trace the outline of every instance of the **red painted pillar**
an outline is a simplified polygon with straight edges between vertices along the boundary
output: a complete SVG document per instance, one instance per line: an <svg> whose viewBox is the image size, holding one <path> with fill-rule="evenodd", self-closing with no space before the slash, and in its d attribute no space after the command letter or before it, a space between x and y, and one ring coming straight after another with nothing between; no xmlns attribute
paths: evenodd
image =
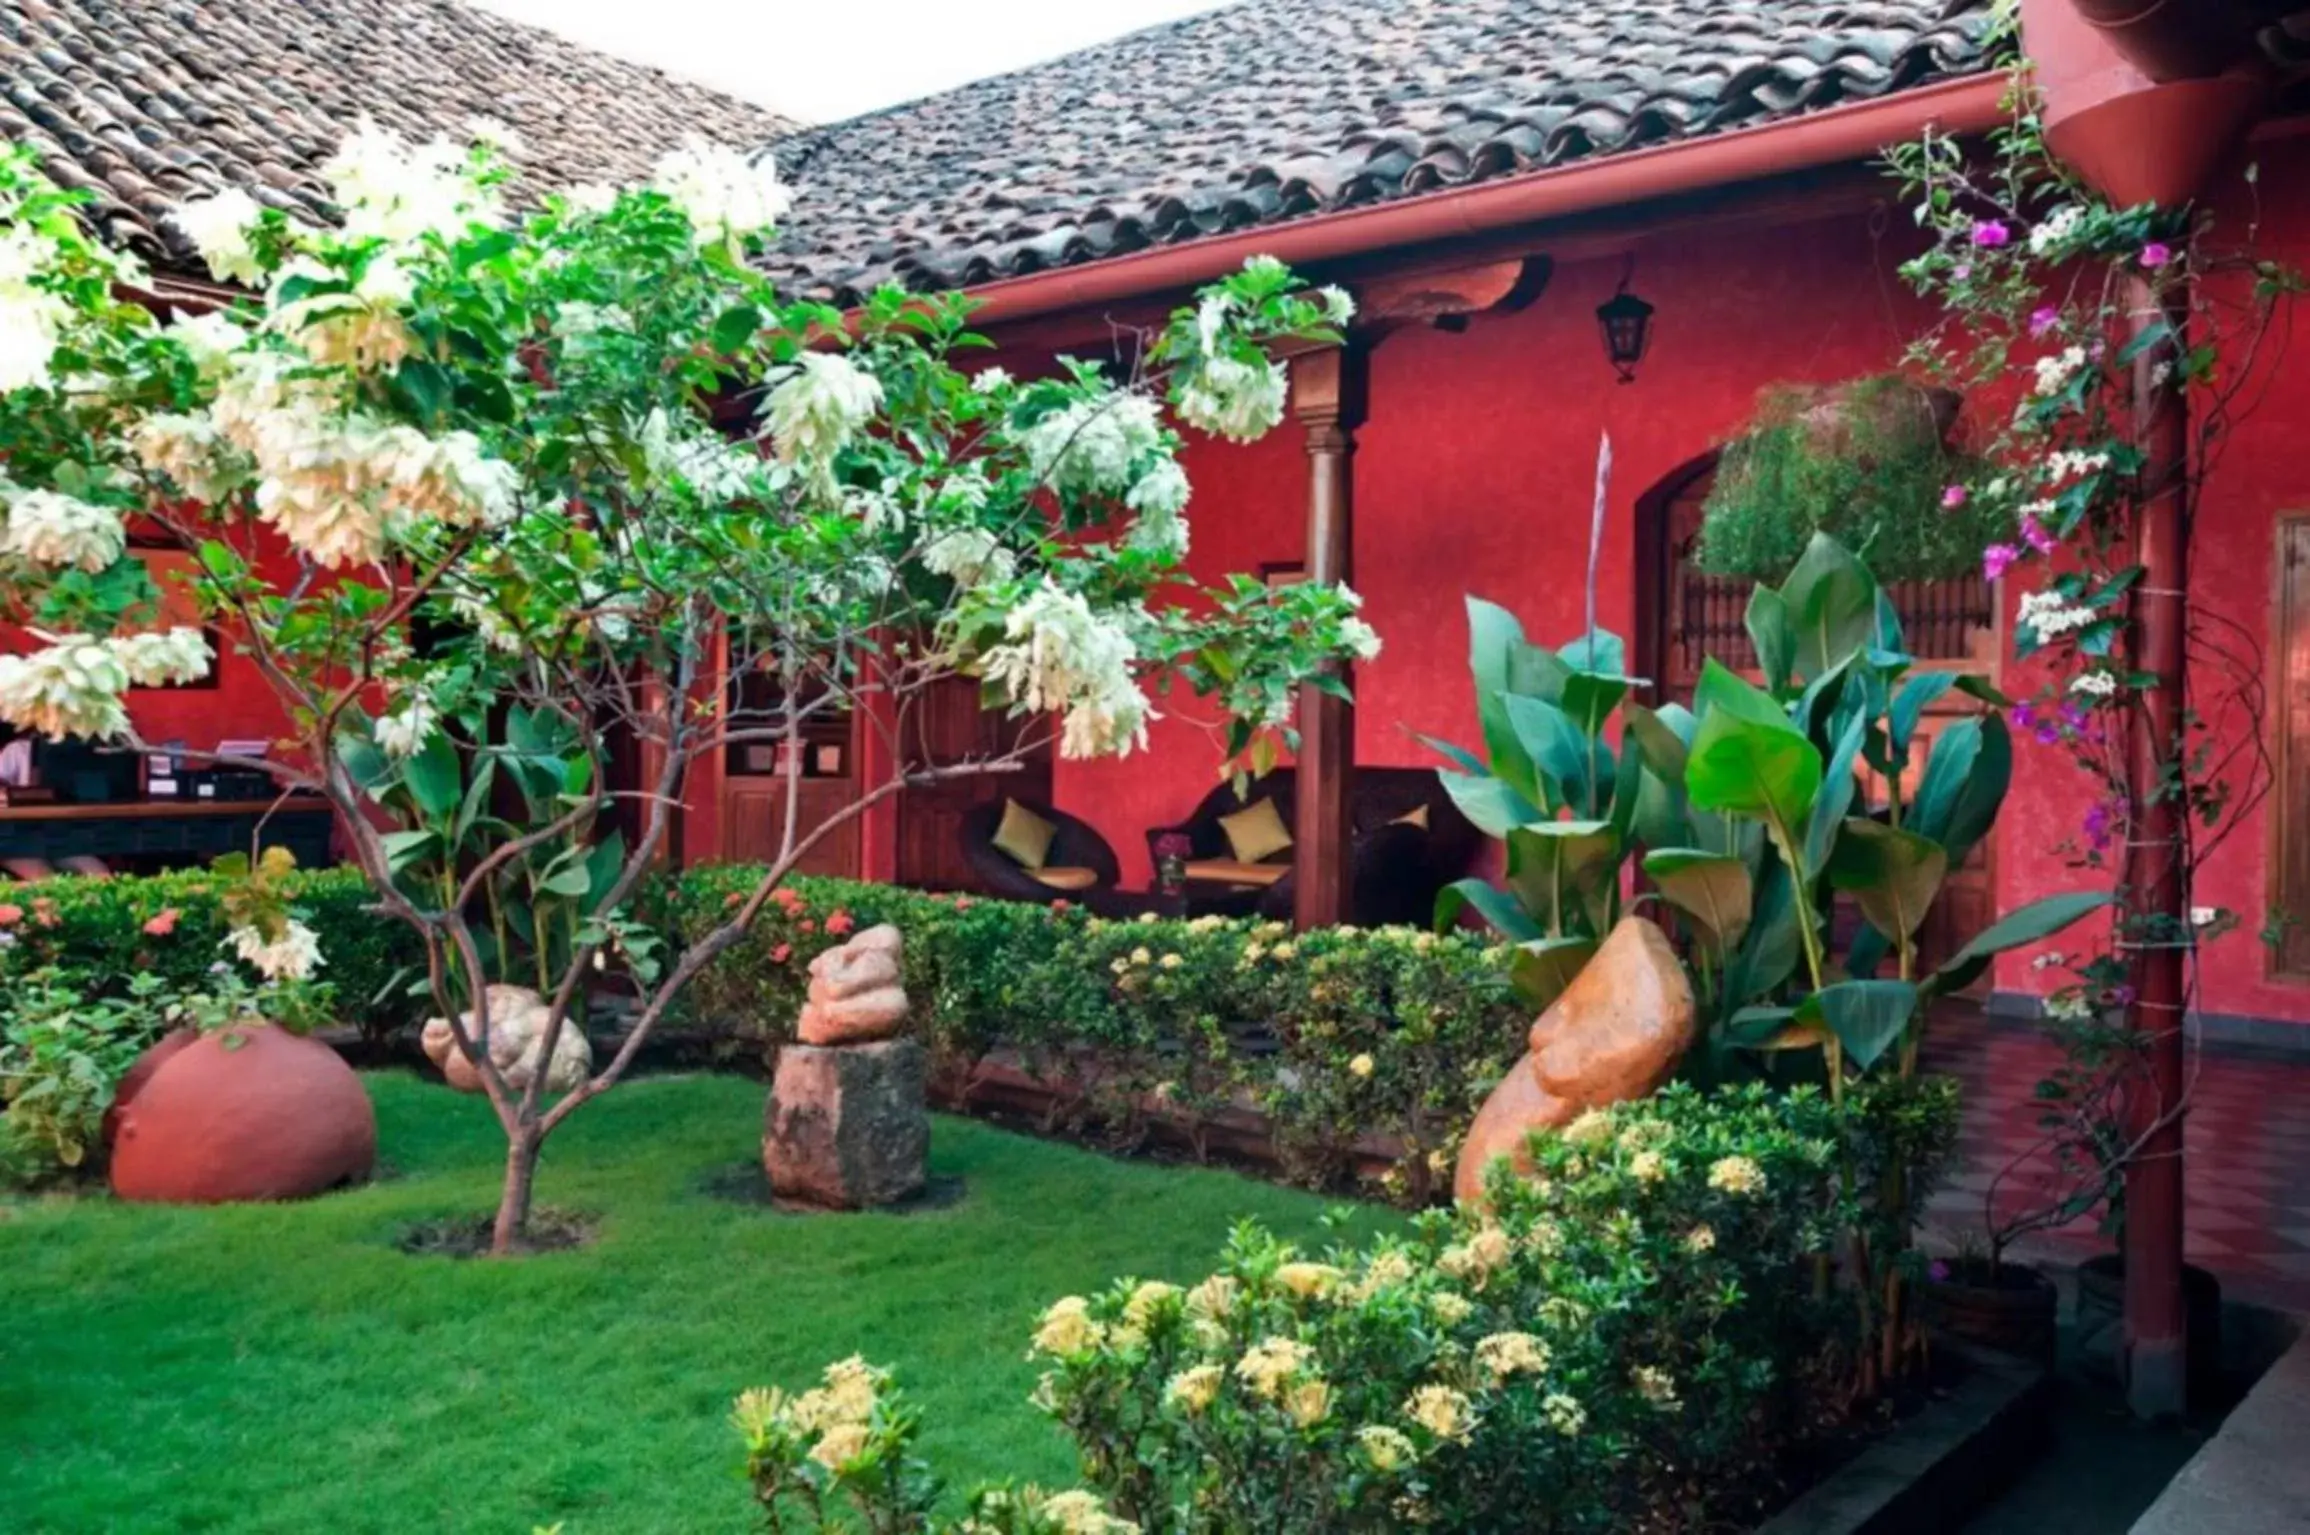
<svg viewBox="0 0 2310 1535"><path fill-rule="evenodd" d="M1350 810L1354 732L1353 706L1311 685L1302 687L1299 705L1300 744L1296 759L1294 850L1294 922L1300 930L1352 920L1352 828ZM1292 362L1292 410L1305 429L1310 466L1310 491L1305 573L1309 581L1332 583L1351 579L1354 430L1362 418L1364 354L1353 345L1305 354Z"/></svg>
<svg viewBox="0 0 2310 1535"><path fill-rule="evenodd" d="M2182 1277L2184 1238L2183 1138L2185 965L2191 936L2183 804L2160 789L2183 752L2190 470L2188 406L2176 377L2158 375L2166 347L2147 347L2134 366L2134 440L2145 454L2144 497L2136 518L2136 557L2143 573L2133 594L2133 666L2154 680L2140 691L2130 724L2129 761L2136 806L2125 866L2126 922L2136 999L2132 1022L2141 1041L2145 1069L2130 1083L2124 1112L2138 1152L2125 1170L2125 1320L2129 1400L2139 1416L2174 1417L2185 1411L2188 1343ZM2152 276L2129 278L2128 299L2136 335L2164 323L2181 336L2188 322L2187 290L2164 294Z"/></svg>

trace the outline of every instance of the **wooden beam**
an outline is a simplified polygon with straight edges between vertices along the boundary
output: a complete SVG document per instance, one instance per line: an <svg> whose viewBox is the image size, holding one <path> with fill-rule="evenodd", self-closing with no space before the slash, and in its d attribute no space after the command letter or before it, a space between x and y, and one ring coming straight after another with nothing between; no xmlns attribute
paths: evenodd
<svg viewBox="0 0 2310 1535"><path fill-rule="evenodd" d="M1516 255L1482 262L1418 268L1377 275L1356 287L1358 330L1436 323L1496 310L1510 313L1525 306L1541 295L1554 268L1546 256Z"/></svg>
<svg viewBox="0 0 2310 1535"><path fill-rule="evenodd" d="M1295 798L1294 921L1301 930L1351 921L1352 833L1349 796L1353 775L1354 715L1350 704L1309 683L1301 688ZM1305 560L1306 579L1327 583L1349 581L1352 567L1352 453L1364 406L1364 353L1354 345L1296 356L1291 363L1293 416L1303 427L1309 459L1309 510Z"/></svg>

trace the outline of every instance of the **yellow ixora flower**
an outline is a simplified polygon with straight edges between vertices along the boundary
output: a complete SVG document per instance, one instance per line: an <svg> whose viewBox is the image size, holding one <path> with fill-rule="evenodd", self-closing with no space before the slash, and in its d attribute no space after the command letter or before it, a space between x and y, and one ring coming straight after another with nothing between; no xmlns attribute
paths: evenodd
<svg viewBox="0 0 2310 1535"><path fill-rule="evenodd" d="M1044 1313L1033 1339L1033 1351L1058 1356L1079 1353L1097 1346L1103 1336L1104 1329L1088 1315L1088 1301L1079 1296L1067 1296L1056 1302Z"/></svg>
<svg viewBox="0 0 2310 1535"><path fill-rule="evenodd" d="M1165 1304L1183 1293L1179 1286L1161 1281L1145 1281L1135 1287L1124 1309L1124 1319L1130 1324L1143 1327L1153 1314Z"/></svg>
<svg viewBox="0 0 2310 1535"><path fill-rule="evenodd" d="M1591 1109L1584 1112L1568 1124L1562 1132L1562 1138L1569 1145L1584 1147L1600 1145L1611 1140L1613 1136L1612 1123L1609 1115L1600 1110Z"/></svg>
<svg viewBox="0 0 2310 1535"><path fill-rule="evenodd" d="M1650 1184L1661 1182L1667 1175L1667 1163L1660 1152L1648 1149L1638 1152L1631 1158L1628 1169L1631 1176L1639 1183Z"/></svg>
<svg viewBox="0 0 2310 1535"><path fill-rule="evenodd" d="M1418 1451L1412 1441L1400 1431L1386 1425L1368 1425L1358 1430L1357 1438L1359 1447L1374 1469L1384 1472L1392 1471L1416 1461Z"/></svg>
<svg viewBox="0 0 2310 1535"><path fill-rule="evenodd" d="M1232 1276L1216 1273L1195 1286L1187 1293L1186 1306L1197 1317L1213 1321L1227 1317L1234 1308L1241 1287Z"/></svg>
<svg viewBox="0 0 2310 1535"><path fill-rule="evenodd" d="M1042 1518L1056 1525L1063 1535L1140 1535L1138 1525L1108 1513L1102 1501L1092 1492L1078 1489L1058 1493L1044 1500L1038 1511Z"/></svg>
<svg viewBox="0 0 2310 1535"><path fill-rule="evenodd" d="M1476 1363L1493 1377L1495 1384L1503 1383L1515 1374L1536 1374L1544 1372L1550 1363L1550 1352L1545 1343L1531 1334L1519 1332L1504 1332L1487 1336L1478 1343L1475 1352Z"/></svg>
<svg viewBox="0 0 2310 1535"><path fill-rule="evenodd" d="M1682 1406L1673 1376L1666 1370L1655 1366L1638 1366L1632 1372L1632 1381L1639 1395L1657 1409L1665 1412L1678 1410Z"/></svg>
<svg viewBox="0 0 2310 1535"><path fill-rule="evenodd" d="M1166 1400L1192 1414L1199 1414L1210 1406L1224 1385L1225 1373L1219 1365L1203 1364L1179 1372L1170 1379L1165 1388Z"/></svg>
<svg viewBox="0 0 2310 1535"><path fill-rule="evenodd" d="M1271 1336L1254 1345L1234 1366L1235 1373L1256 1394L1271 1401L1279 1398L1284 1383L1302 1368L1312 1351L1304 1344L1292 1339Z"/></svg>
<svg viewBox="0 0 2310 1535"><path fill-rule="evenodd" d="M1448 1440L1464 1439L1473 1427L1473 1412L1468 1398L1460 1391L1438 1382L1420 1386L1403 1405L1406 1416L1439 1439Z"/></svg>
<svg viewBox="0 0 2310 1535"><path fill-rule="evenodd" d="M864 1425L855 1423L838 1423L827 1430L809 1452L809 1457L828 1469L836 1471L857 1460L868 1446L868 1431Z"/></svg>
<svg viewBox="0 0 2310 1535"><path fill-rule="evenodd" d="M1334 1288L1342 1276L1338 1267L1321 1263L1300 1261L1282 1264L1276 1271L1276 1281L1294 1295L1302 1299L1323 1297Z"/></svg>
<svg viewBox="0 0 2310 1535"><path fill-rule="evenodd" d="M1465 1297L1453 1291L1439 1291L1429 1297L1429 1310L1439 1323L1447 1327L1457 1326L1473 1312L1473 1303Z"/></svg>
<svg viewBox="0 0 2310 1535"><path fill-rule="evenodd" d="M1315 1427L1329 1415L1332 1397L1329 1383L1318 1376L1294 1384L1287 1390L1284 1406L1295 1424L1303 1429Z"/></svg>
<svg viewBox="0 0 2310 1535"><path fill-rule="evenodd" d="M1718 1242L1712 1227L1706 1224L1694 1226L1687 1234L1685 1244L1687 1250L1695 1254L1704 1254L1713 1250Z"/></svg>
<svg viewBox="0 0 2310 1535"><path fill-rule="evenodd" d="M1756 1162L1746 1156L1730 1155L1716 1161L1709 1170L1707 1181L1711 1189L1741 1196L1751 1195L1763 1191L1766 1182L1765 1175Z"/></svg>
<svg viewBox="0 0 2310 1535"><path fill-rule="evenodd" d="M1358 1054L1349 1061L1347 1068L1350 1073L1359 1078L1370 1078L1376 1069L1376 1063L1372 1055L1367 1052Z"/></svg>
<svg viewBox="0 0 2310 1535"><path fill-rule="evenodd" d="M1585 1425L1586 1417L1585 1410L1575 1398L1562 1393L1552 1393L1543 1400L1542 1413L1549 1426L1557 1432L1568 1437L1579 1435Z"/></svg>
<svg viewBox="0 0 2310 1535"><path fill-rule="evenodd" d="M1174 952L1167 952L1160 957L1158 962L1161 968L1168 970L1177 970L1183 963L1182 956Z"/></svg>

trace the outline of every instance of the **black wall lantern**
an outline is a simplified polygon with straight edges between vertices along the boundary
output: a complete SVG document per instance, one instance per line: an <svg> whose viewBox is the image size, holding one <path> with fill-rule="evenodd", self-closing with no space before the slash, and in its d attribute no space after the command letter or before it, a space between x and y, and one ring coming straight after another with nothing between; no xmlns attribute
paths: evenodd
<svg viewBox="0 0 2310 1535"><path fill-rule="evenodd" d="M1646 353L1654 307L1628 291L1634 263L1632 255L1613 298L1598 307L1596 313L1608 357L1622 384L1634 382L1636 366Z"/></svg>

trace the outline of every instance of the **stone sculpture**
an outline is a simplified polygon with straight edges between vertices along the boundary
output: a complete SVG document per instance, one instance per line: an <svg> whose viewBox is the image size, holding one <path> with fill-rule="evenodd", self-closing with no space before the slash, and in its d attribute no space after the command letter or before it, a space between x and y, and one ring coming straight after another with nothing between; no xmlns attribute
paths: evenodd
<svg viewBox="0 0 2310 1535"><path fill-rule="evenodd" d="M784 1047L778 1056L765 1117L764 1163L773 1194L780 1202L830 1209L860 1209L895 1203L920 1192L925 1185L928 1142L926 1055L919 1041L900 1037L909 1007L900 981L903 944L897 928L881 924L813 960L809 993L797 1025L798 1042Z"/></svg>
<svg viewBox="0 0 2310 1535"><path fill-rule="evenodd" d="M495 984L485 988L489 1031L487 1052L513 1090L526 1090L535 1074L551 1009L535 990L517 985ZM434 1016L424 1024L420 1045L451 1086L465 1092L483 1091L482 1073L458 1046L449 1019ZM574 1017L565 1021L546 1072L546 1089L560 1094L584 1082L593 1065L590 1044ZM469 1037L479 1034L480 1022L470 1010L460 1017Z"/></svg>
<svg viewBox="0 0 2310 1535"><path fill-rule="evenodd" d="M1647 1095L1668 1079L1695 1037L1695 1003L1685 971L1663 931L1646 918L1623 918L1576 977L1531 1027L1528 1053L1513 1066L1480 1111L1462 1150L1455 1178L1455 1196L1465 1203L1481 1199L1484 1169L1503 1156L1522 1173L1531 1170L1524 1146L1532 1131L1563 1126L1584 1111Z"/></svg>

